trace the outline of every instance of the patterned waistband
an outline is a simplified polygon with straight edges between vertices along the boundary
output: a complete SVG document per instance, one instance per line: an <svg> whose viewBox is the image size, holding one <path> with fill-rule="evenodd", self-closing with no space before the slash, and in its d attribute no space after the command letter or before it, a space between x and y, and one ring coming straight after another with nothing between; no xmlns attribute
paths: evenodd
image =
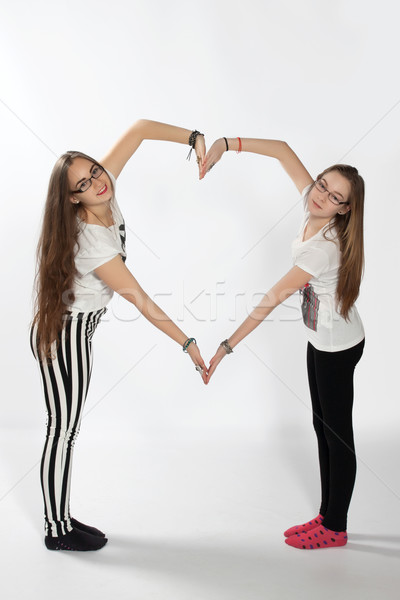
<svg viewBox="0 0 400 600"><path fill-rule="evenodd" d="M63 320L85 320L89 319L93 317L100 317L107 312L107 308L105 307L94 311L90 311L86 312L75 309L70 309L65 312L63 316Z"/></svg>

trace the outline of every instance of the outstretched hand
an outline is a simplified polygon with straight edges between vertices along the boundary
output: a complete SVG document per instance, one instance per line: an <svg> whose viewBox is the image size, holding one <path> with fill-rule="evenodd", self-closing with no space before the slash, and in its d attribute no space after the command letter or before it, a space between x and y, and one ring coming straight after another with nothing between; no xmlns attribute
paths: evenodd
<svg viewBox="0 0 400 600"><path fill-rule="evenodd" d="M192 342L189 346L187 350L188 353L195 366L201 367L202 371L200 373L204 383L207 384L207 379L208 371L200 352L199 348L196 344Z"/></svg>
<svg viewBox="0 0 400 600"><path fill-rule="evenodd" d="M205 383L208 384L212 375L221 361L226 355L226 353L225 349L221 346L219 346L217 351L210 361L210 366L209 366L207 374Z"/></svg>
<svg viewBox="0 0 400 600"><path fill-rule="evenodd" d="M208 151L202 164L200 171L200 179L204 178L207 173L221 158L223 154L226 150L225 142L223 138L218 138L212 145Z"/></svg>
<svg viewBox="0 0 400 600"><path fill-rule="evenodd" d="M202 168L206 155L206 148L205 139L204 135L197 135L195 144L194 149L196 154L196 158L198 166L199 172L199 177L201 180L201 172Z"/></svg>

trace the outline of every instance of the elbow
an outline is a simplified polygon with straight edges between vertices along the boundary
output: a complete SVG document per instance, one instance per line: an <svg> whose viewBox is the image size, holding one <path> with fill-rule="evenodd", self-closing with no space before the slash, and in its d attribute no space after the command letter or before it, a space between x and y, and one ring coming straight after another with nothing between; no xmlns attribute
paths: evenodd
<svg viewBox="0 0 400 600"><path fill-rule="evenodd" d="M285 160L288 160L295 155L291 147L284 141L280 141L279 152L279 159L282 164L285 163Z"/></svg>
<svg viewBox="0 0 400 600"><path fill-rule="evenodd" d="M280 141L280 143L282 150L283 154L285 154L289 152L292 152L292 150L291 148L286 141Z"/></svg>
<svg viewBox="0 0 400 600"><path fill-rule="evenodd" d="M143 138L144 138L146 132L149 124L151 121L147 119L139 119L133 124L132 128L133 128L138 132L140 133Z"/></svg>
<svg viewBox="0 0 400 600"><path fill-rule="evenodd" d="M146 315L149 311L149 306L151 306L151 301L149 297L142 289L135 286L131 288L124 288L115 290L120 296L124 298L136 307L142 314Z"/></svg>
<svg viewBox="0 0 400 600"><path fill-rule="evenodd" d="M145 124L149 121L146 119L137 119L133 125L135 128L139 129L145 126Z"/></svg>
<svg viewBox="0 0 400 600"><path fill-rule="evenodd" d="M138 136L141 140L145 139L146 131L147 126L148 122L146 119L139 119L133 123L128 131L128 134L134 134L136 138Z"/></svg>

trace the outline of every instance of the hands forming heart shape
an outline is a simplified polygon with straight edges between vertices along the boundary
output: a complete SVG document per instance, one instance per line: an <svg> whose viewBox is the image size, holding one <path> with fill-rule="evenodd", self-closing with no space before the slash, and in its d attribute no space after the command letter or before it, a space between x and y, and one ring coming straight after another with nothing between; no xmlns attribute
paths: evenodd
<svg viewBox="0 0 400 600"><path fill-rule="evenodd" d="M194 147L196 152L198 168L199 168L199 180L203 179L206 175L219 161L224 153L224 152L228 150L228 143L225 138L216 139L207 152L206 151L206 147L205 140L203 135L198 135Z"/></svg>
<svg viewBox="0 0 400 600"><path fill-rule="evenodd" d="M220 160L224 152L228 150L228 143L225 137L215 140L207 152L204 135L198 135L195 142L194 148L196 153L199 172L199 180L203 179L206 175ZM196 369L200 374L206 386L209 382L218 365L224 357L228 353L224 346L220 345L211 360L208 368L206 366L196 343L191 343L186 351L187 351L195 365ZM231 353L232 350L228 343Z"/></svg>
<svg viewBox="0 0 400 600"><path fill-rule="evenodd" d="M199 348L196 343L190 343L186 351L189 355L195 366L196 370L198 370L202 378L204 383L207 385L209 382L218 365L227 353L223 346L219 346L215 354L210 361L208 369L201 355Z"/></svg>
<svg viewBox="0 0 400 600"><path fill-rule="evenodd" d="M218 163L227 148L224 139L220 138L215 141L211 146L205 156L199 164L199 169L200 179L203 179L208 172ZM204 149L205 151L205 144ZM204 143L204 137L203 140Z"/></svg>

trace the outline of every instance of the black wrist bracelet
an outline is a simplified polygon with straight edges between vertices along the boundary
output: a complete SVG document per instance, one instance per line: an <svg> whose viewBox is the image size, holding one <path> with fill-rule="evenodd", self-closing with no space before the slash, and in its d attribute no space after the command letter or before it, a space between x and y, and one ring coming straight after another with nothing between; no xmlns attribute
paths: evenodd
<svg viewBox="0 0 400 600"><path fill-rule="evenodd" d="M195 147L196 140L198 135L202 135L204 136L205 135L197 130L193 130L189 137L188 143L191 147L187 157L187 160L190 160L191 155L192 151Z"/></svg>
<svg viewBox="0 0 400 600"><path fill-rule="evenodd" d="M230 151L229 150L228 142L226 137L223 137L223 138L225 141L226 147L226 151Z"/></svg>

